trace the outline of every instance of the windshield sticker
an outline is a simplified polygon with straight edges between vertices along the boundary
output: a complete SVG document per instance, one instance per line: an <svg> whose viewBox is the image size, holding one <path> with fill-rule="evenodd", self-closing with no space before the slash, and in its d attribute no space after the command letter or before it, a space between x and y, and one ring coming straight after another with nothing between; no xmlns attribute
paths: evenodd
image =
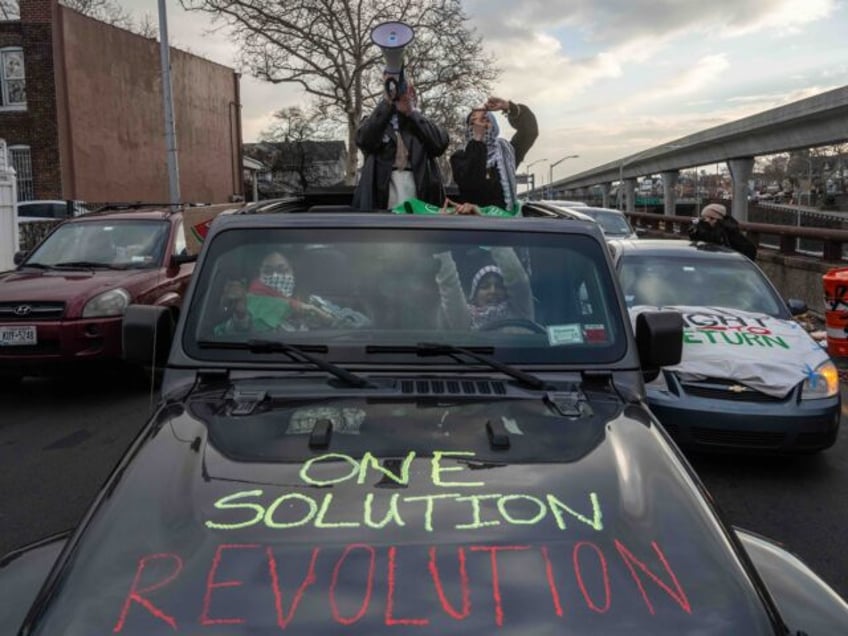
<svg viewBox="0 0 848 636"><path fill-rule="evenodd" d="M572 497L551 493L489 493L468 464L474 452L436 451L412 468L417 453L411 451L404 457L381 458L368 453L359 459L340 453L327 453L301 463L299 491L243 490L219 498L214 504L215 513L205 521L206 527L227 534L238 532L240 540L214 543L205 563L189 552L158 551L127 562L125 589L112 630L114 634L161 626L162 634L200 626L247 624L286 627L314 623L316 615L343 626L376 621L387 626L450 626L470 618L501 628L519 620L516 599L534 579L552 618L565 616L567 608L583 607L594 614L607 614L616 605L627 611L693 613L689 597L668 556L657 541L637 536L624 542L605 527L600 497L595 491ZM451 546L437 545L438 540L410 541L399 532L467 531L471 541L480 536L475 530L491 526L525 526L548 523L571 539L538 544L490 543L464 544L449 533ZM422 480L434 493L407 497L397 492L366 492L355 517L341 518L333 493L311 491L339 484L371 485L375 477L407 488ZM321 546L298 546L284 538L272 544L258 539L257 530L281 532L304 526L335 534ZM363 541L351 544L349 528L359 528ZM377 540L384 530L391 533L392 541ZM264 606L268 616L258 616Z"/></svg>
<svg viewBox="0 0 848 636"><path fill-rule="evenodd" d="M548 341L550 346L555 346L573 344L582 344L584 341L581 325L576 324L556 325L549 325L547 328Z"/></svg>
<svg viewBox="0 0 848 636"><path fill-rule="evenodd" d="M583 334L586 342L598 344L599 343L607 343L606 330L605 325L601 324L588 324L583 326Z"/></svg>
<svg viewBox="0 0 848 636"><path fill-rule="evenodd" d="M358 435L365 417L365 410L352 408L312 407L296 410L292 415L285 434L290 435L311 434L316 424L322 420L329 420L332 424L334 433Z"/></svg>

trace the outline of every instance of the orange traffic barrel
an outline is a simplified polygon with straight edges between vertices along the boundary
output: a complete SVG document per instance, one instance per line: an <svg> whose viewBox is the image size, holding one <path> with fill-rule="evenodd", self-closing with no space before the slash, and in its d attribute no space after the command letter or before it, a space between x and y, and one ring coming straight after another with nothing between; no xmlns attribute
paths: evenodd
<svg viewBox="0 0 848 636"><path fill-rule="evenodd" d="M831 357L848 357L848 267L831 268L823 277L826 328L828 352Z"/></svg>

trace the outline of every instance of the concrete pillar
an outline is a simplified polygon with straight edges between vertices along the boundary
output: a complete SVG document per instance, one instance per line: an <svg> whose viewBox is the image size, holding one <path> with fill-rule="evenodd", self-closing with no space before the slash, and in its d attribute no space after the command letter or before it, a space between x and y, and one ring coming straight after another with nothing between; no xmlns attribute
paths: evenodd
<svg viewBox="0 0 848 636"><path fill-rule="evenodd" d="M624 186L626 201L626 211L630 213L635 212L635 196L637 180L634 178L628 178L624 180Z"/></svg>
<svg viewBox="0 0 848 636"><path fill-rule="evenodd" d="M744 222L748 221L748 182L752 173L754 160L753 157L729 159L727 163L733 182L732 215L737 221Z"/></svg>
<svg viewBox="0 0 848 636"><path fill-rule="evenodd" d="M601 191L602 195L602 207L609 208L610 206L610 199L611 183L608 182L600 184Z"/></svg>
<svg viewBox="0 0 848 636"><path fill-rule="evenodd" d="M14 169L9 165L7 148L5 140L0 139L0 271L5 271L14 268L13 256L19 250L19 238L16 207L17 198L16 185L16 177Z"/></svg>
<svg viewBox="0 0 848 636"><path fill-rule="evenodd" d="M663 186L664 210L664 214L668 216L674 216L676 213L676 201L677 197L676 188L679 172L678 170L661 172Z"/></svg>

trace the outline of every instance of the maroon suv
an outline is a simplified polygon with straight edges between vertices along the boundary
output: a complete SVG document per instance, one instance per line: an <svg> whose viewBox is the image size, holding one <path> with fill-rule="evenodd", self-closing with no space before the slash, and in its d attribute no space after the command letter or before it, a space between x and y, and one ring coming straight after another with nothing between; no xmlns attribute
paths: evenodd
<svg viewBox="0 0 848 636"><path fill-rule="evenodd" d="M194 267L194 257L187 254L181 212L138 210L90 214L69 220L58 226L31 252L16 255L17 269L0 274L0 383L5 385L26 375L43 375L83 363L118 361L122 355L122 322L124 310L132 303L179 307Z"/></svg>

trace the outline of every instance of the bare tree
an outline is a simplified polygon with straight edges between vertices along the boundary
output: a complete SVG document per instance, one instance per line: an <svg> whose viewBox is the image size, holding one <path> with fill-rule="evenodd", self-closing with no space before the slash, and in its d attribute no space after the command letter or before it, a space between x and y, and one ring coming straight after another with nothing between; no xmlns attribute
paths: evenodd
<svg viewBox="0 0 848 636"><path fill-rule="evenodd" d="M296 106L282 109L274 114L274 122L266 129L260 133L260 139L264 141L277 142L294 142L312 140L320 140L324 141L332 139L336 131L334 126L322 116L321 112L314 107L306 110Z"/></svg>
<svg viewBox="0 0 848 636"><path fill-rule="evenodd" d="M271 166L272 172L295 173L301 191L304 191L318 180L319 172L310 162L309 152L310 142L331 140L334 136L334 127L325 119L317 108L313 107L307 111L297 106L282 109L274 114L274 123L267 129L260 133L260 140L269 142L286 144L286 152L276 156L275 162Z"/></svg>
<svg viewBox="0 0 848 636"><path fill-rule="evenodd" d="M317 108L345 126L347 134L348 158L346 181L352 184L356 171L355 134L364 112L382 93L382 52L369 40L372 28L383 21L404 21L415 29L415 40L404 53L423 109L455 118L472 103L479 101L497 75L497 70L483 52L481 40L470 26L459 0L265 0L179 0L185 9L210 13L229 27L240 46L243 65L254 77L276 83L297 83L316 100Z"/></svg>
<svg viewBox="0 0 848 636"><path fill-rule="evenodd" d="M61 0L62 4L83 14L110 24L129 30L133 30L134 24L132 16L115 0Z"/></svg>
<svg viewBox="0 0 848 636"><path fill-rule="evenodd" d="M149 14L144 14L140 19L135 20L130 12L123 8L117 0L60 0L61 4L88 16L133 32L148 38L155 38L158 33L158 27ZM20 16L19 0L0 0L0 20L18 20Z"/></svg>

